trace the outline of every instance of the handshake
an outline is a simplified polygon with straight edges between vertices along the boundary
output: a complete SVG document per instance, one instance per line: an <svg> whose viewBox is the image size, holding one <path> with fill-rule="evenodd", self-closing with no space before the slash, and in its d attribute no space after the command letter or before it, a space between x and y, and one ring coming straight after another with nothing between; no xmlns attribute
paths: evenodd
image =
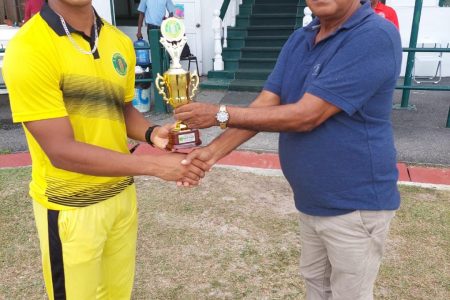
<svg viewBox="0 0 450 300"><path fill-rule="evenodd" d="M157 157L155 164L158 171L154 173L155 176L168 181L176 181L178 186L193 186L198 185L200 181L216 162L230 152L218 151L215 147L214 140L210 145L203 147L194 149L188 153L169 152ZM228 120L228 113L223 108L219 109L217 105L193 102L181 106L175 109L174 114L177 121L181 121L191 129L199 129L211 127L220 124L222 128L226 127L226 123ZM169 142L169 137L171 129L176 125L172 124L167 124L160 127L156 127L149 138L151 142L155 147L166 150Z"/></svg>

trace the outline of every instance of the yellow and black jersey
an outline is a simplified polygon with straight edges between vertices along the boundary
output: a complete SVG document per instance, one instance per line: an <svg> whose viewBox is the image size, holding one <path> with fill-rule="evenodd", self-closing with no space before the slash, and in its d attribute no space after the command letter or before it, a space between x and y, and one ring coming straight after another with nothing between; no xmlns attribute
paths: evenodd
<svg viewBox="0 0 450 300"><path fill-rule="evenodd" d="M134 95L134 77L135 55L131 40L117 29L97 16L98 44L97 50L92 54L84 54L78 49L77 45L86 51L92 49L95 43L94 26L90 37L68 26L72 41L66 34L59 16L47 5L43 6L42 11L25 24L8 45L4 60L4 77L10 97L10 101L14 122L24 122L63 117L69 117L77 141L94 145L122 153L128 153L126 130L123 113L124 103L132 100ZM102 177L86 175L55 168L34 138L24 127L32 159L32 180L30 186L30 196L49 209L62 210L90 205L110 198L119 193L134 181L131 177Z"/></svg>

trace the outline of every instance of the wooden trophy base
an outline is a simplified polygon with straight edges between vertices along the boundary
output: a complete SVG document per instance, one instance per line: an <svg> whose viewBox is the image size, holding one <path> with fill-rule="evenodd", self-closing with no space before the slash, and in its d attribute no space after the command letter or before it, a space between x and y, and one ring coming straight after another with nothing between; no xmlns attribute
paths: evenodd
<svg viewBox="0 0 450 300"><path fill-rule="evenodd" d="M169 134L169 141L166 147L169 151L175 150L192 148L198 146L202 143L200 139L199 130L197 129L184 129L186 130L174 131L172 130Z"/></svg>

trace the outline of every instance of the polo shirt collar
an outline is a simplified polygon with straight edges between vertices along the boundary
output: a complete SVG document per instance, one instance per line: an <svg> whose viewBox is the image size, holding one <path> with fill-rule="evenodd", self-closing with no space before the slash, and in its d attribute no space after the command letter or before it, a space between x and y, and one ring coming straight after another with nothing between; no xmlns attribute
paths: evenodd
<svg viewBox="0 0 450 300"><path fill-rule="evenodd" d="M361 2L360 0L361 6L339 29L349 29L354 27L360 24L364 19L370 15L374 14L374 12L371 6L371 4L369 0L362 0Z"/></svg>
<svg viewBox="0 0 450 300"><path fill-rule="evenodd" d="M65 31L61 23L59 16L55 11L51 9L48 3L45 3L42 8L40 12L41 17L45 20L48 25L60 36L62 36L66 35ZM100 33L100 30L104 24L102 20L94 9L94 12L96 16L96 22L98 33ZM78 33L85 37L87 36L84 33L73 28L70 24L66 23L68 29L70 33Z"/></svg>

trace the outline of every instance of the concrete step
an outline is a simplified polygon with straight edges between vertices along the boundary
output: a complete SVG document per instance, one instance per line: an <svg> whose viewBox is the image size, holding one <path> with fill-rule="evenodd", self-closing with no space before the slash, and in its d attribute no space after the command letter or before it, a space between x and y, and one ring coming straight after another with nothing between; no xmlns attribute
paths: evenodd
<svg viewBox="0 0 450 300"><path fill-rule="evenodd" d="M209 78L205 80L203 80L200 84L200 88L205 89L229 89L229 86L231 82L233 79L227 79L213 78Z"/></svg>
<svg viewBox="0 0 450 300"><path fill-rule="evenodd" d="M232 81L231 81L228 88L229 90L238 91L242 91L257 92L261 91L263 86L265 82L265 80L234 80Z"/></svg>
<svg viewBox="0 0 450 300"><path fill-rule="evenodd" d="M234 79L235 77L236 70L224 70L222 71L209 71L208 74L208 79Z"/></svg>

